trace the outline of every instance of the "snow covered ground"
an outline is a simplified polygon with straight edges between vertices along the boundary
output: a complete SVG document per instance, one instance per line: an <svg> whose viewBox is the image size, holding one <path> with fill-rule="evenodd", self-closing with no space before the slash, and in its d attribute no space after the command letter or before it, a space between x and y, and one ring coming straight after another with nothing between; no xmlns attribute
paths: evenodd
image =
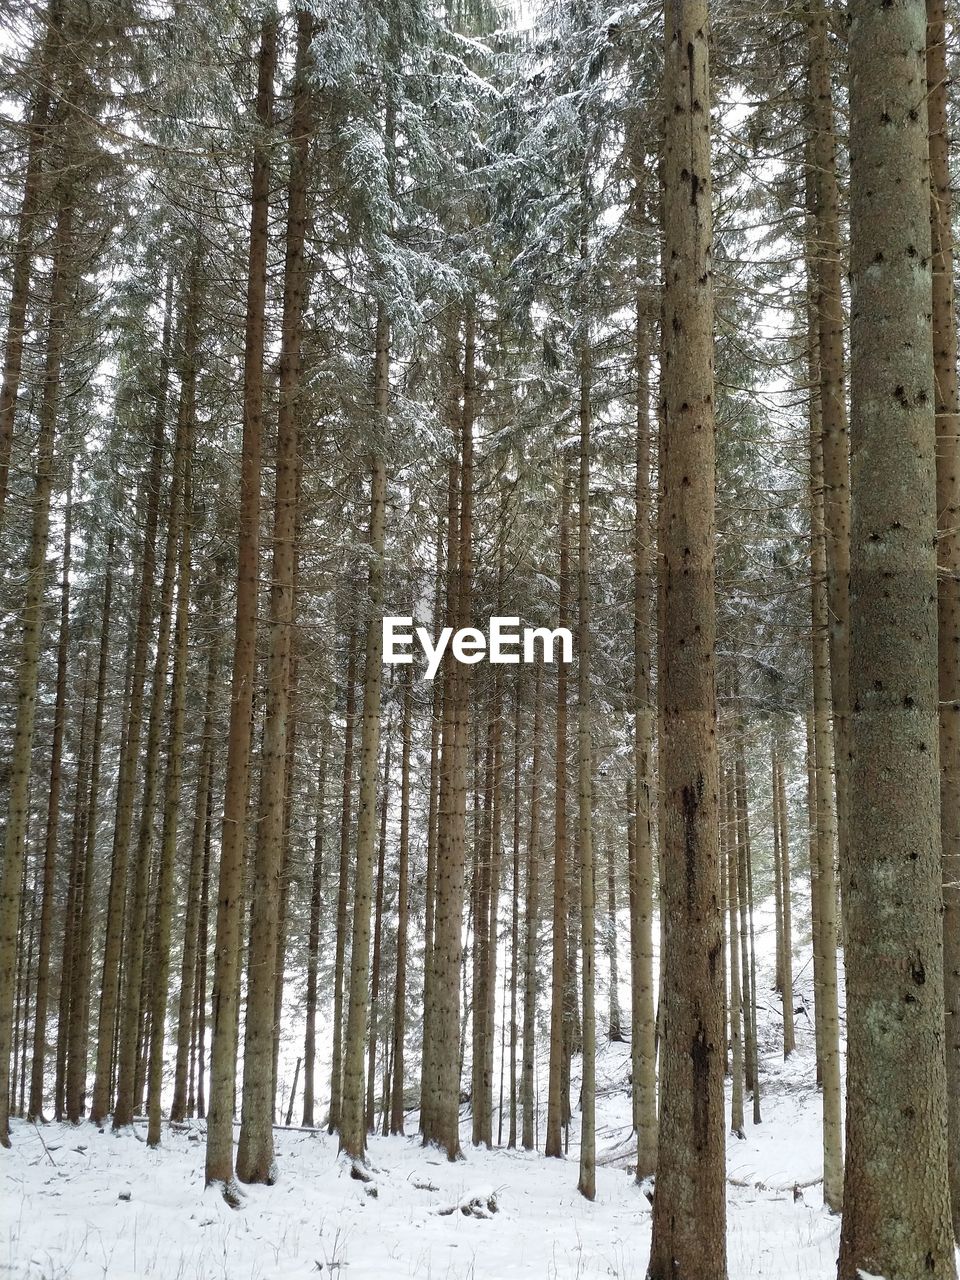
<svg viewBox="0 0 960 1280"><path fill-rule="evenodd" d="M596 1203L586 1203L577 1193L576 1115L566 1161L499 1149L489 1152L469 1147L469 1117L464 1117L465 1160L452 1165L411 1138L370 1139L372 1181L362 1184L337 1157L336 1139L320 1133L281 1129L277 1135L280 1180L274 1188L247 1187L244 1207L237 1212L203 1186L202 1126L165 1134L161 1151L145 1147L145 1125L121 1136L90 1127L14 1125L12 1150L0 1153L0 1275L35 1280L98 1280L147 1277L172 1280L298 1280L320 1276L351 1280L415 1277L425 1280L511 1280L515 1277L573 1280L601 1277L642 1280L649 1255L650 1205L630 1173L628 1046L603 1043L598 1062L598 1167ZM840 1222L823 1210L820 1182L819 1098L813 1086L813 1029L803 1013L797 1018L798 1052L784 1065L777 1039L779 1000L770 989L770 912L759 915L761 969L758 981L763 1122L753 1127L747 1100L747 1138L728 1140L728 1247L730 1280L834 1280ZM809 965L797 949L797 999L812 1008Z"/></svg>

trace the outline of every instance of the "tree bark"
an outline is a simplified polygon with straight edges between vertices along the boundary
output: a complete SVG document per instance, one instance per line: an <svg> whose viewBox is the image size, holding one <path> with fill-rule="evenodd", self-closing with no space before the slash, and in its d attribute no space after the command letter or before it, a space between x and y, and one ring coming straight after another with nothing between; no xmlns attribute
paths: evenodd
<svg viewBox="0 0 960 1280"><path fill-rule="evenodd" d="M840 1280L853 1280L864 1272L901 1280L927 1274L952 1280L956 1273L948 1178L938 728L934 367L931 318L930 205L925 67L926 13L921 0L890 6L853 0L850 25L852 531L851 544L851 809L857 816L846 851L841 844L847 1008L847 1148L839 1268Z"/></svg>
<svg viewBox="0 0 960 1280"><path fill-rule="evenodd" d="M205 1166L205 1183L221 1183L227 1199L234 1200L233 1121L238 1035L237 1020L243 910L242 888L248 800L253 690L256 668L264 337L270 185L270 155L267 137L259 136L254 147L244 364L244 390L236 613L215 942L209 1106ZM277 18L269 13L261 22L256 103L257 122L263 134L270 130L273 116L273 83L277 53Z"/></svg>
<svg viewBox="0 0 960 1280"><path fill-rule="evenodd" d="M944 915L943 919L948 1117L948 1158L954 1238L960 1239L960 397L957 372L957 327L955 310L946 20L946 0L926 0L927 33L926 62L928 93L932 260L932 303L936 438L938 609L940 790Z"/></svg>
<svg viewBox="0 0 960 1280"><path fill-rule="evenodd" d="M659 517L660 741L664 1004L661 1105L649 1280L726 1280L722 990L718 796L719 776L715 656L715 432L713 366L713 303L708 20L706 0L669 0L666 11L664 177L663 421L660 460L661 488Z"/></svg>

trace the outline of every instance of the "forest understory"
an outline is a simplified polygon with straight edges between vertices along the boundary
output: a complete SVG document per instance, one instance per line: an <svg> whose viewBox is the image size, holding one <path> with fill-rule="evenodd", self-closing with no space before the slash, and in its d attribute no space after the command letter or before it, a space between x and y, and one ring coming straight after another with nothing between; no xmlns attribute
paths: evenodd
<svg viewBox="0 0 960 1280"><path fill-rule="evenodd" d="M0 1166L0 1273L28 1280L307 1280L318 1275L363 1280L394 1276L422 1280L602 1280L643 1280L650 1236L650 1184L637 1184L630 1118L629 1044L601 1039L597 1057L597 1196L591 1204L578 1193L572 1173L579 1158L579 1113L574 1110L567 1157L559 1161L521 1150L470 1148L468 1106L461 1115L465 1159L453 1163L421 1147L415 1111L407 1114L407 1137L369 1137L369 1182L357 1181L324 1126L308 1132L297 1124L275 1130L279 1177L275 1187L245 1187L242 1213L228 1207L219 1192L203 1189L203 1122L189 1122L165 1134L161 1151L147 1148L145 1120L118 1134L86 1124L34 1126L15 1120L13 1156ZM781 1000L774 989L773 901L757 909L758 1027L762 1122L727 1140L728 1261L730 1280L827 1280L835 1276L840 1217L823 1208L820 1101L815 1086L812 973L808 921L798 920L795 986L797 1049L783 1061ZM284 1025L280 1110L285 1113L300 1029L294 1021ZM580 1072L575 1058L571 1078L576 1099ZM546 1119L545 1100L537 1115L541 1131Z"/></svg>

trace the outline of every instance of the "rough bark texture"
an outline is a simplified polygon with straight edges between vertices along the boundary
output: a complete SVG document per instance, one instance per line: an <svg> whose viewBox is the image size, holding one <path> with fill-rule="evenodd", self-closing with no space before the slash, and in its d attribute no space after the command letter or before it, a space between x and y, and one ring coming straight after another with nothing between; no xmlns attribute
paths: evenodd
<svg viewBox="0 0 960 1280"><path fill-rule="evenodd" d="M412 668L406 667L403 685L403 715L402 730L400 824L398 858L396 961L392 1029L392 1082L389 1131L393 1134L404 1134L404 1062L406 1015L406 975L408 940L409 898L410 788L411 783L410 770L412 736L413 692Z"/></svg>
<svg viewBox="0 0 960 1280"><path fill-rule="evenodd" d="M932 259L932 303L936 434L938 605L940 792L941 812L945 1010L948 1093L948 1151L953 1230L960 1240L960 437L960 398L957 371L957 330L955 309L945 0L927 0L927 56Z"/></svg>
<svg viewBox="0 0 960 1280"><path fill-rule="evenodd" d="M651 685L651 651L652 573L650 375L650 322L646 300L638 294L636 324L637 429L634 510L634 731L633 787L635 812L633 838L634 861L630 870L631 965L631 1046L633 1123L637 1136L637 1180L651 1176L655 1171L657 1139L656 1025L653 938L654 891L653 810L654 779L651 762L656 714Z"/></svg>
<svg viewBox="0 0 960 1280"><path fill-rule="evenodd" d="M956 1276L948 1184L938 737L934 370L932 345L928 149L925 70L926 16L922 0L893 5L857 0L851 5L851 371L852 437L851 680L852 809L857 815L846 857L841 857L847 996L847 1147L839 1276L852 1280L864 1271L894 1280Z"/></svg>
<svg viewBox="0 0 960 1280"><path fill-rule="evenodd" d="M664 352L659 531L661 570L659 585L660 673L663 949L664 955L662 1090L649 1280L726 1280L723 1052L717 716L715 660L715 431L713 371L713 305L708 24L706 0L667 0L664 89Z"/></svg>

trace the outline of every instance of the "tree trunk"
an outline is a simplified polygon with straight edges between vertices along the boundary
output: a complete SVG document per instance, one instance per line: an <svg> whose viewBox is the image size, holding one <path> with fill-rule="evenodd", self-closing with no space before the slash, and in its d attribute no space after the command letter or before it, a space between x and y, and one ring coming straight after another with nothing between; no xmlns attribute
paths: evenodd
<svg viewBox="0 0 960 1280"><path fill-rule="evenodd" d="M713 365L713 310L708 21L706 0L670 0L666 13L664 176L663 424L660 458L659 694L662 735L660 747L664 1002L661 1106L649 1280L726 1280L723 1053L718 787L719 783L715 657L715 435Z"/></svg>
<svg viewBox="0 0 960 1280"><path fill-rule="evenodd" d="M791 866L785 781L782 753L778 751L776 759L780 837L782 887L781 892L783 928L783 1007L784 1029L784 1058L788 1057L795 1047L793 984L792 941Z"/></svg>
<svg viewBox="0 0 960 1280"><path fill-rule="evenodd" d="M834 739L831 718L831 697L825 518L824 514L822 433L820 425L820 402L822 383L817 375L819 364L819 334L815 324L810 324L810 405L811 611L813 752L816 879L815 994L822 1075L824 1204L836 1213L842 1205L843 1181L840 1056L837 961L836 816L834 787Z"/></svg>
<svg viewBox="0 0 960 1280"><path fill-rule="evenodd" d="M404 1134L404 1065L409 903L410 762L411 750L413 687L412 668L408 667L404 673L401 769L401 793L398 862L398 883L396 953L392 1040L392 1095L390 1101L390 1134Z"/></svg>
<svg viewBox="0 0 960 1280"><path fill-rule="evenodd" d="M349 926L349 882L353 777L354 737L356 710L357 633L355 620L349 634L344 719L344 738L337 913L334 974L331 1099L327 1130L332 1133L339 1128L342 1088L343 1009L346 945Z"/></svg>
<svg viewBox="0 0 960 1280"><path fill-rule="evenodd" d="M947 1152L938 730L934 367L931 330L930 211L925 65L926 19L922 0L891 7L853 0L850 33L852 506L851 569L851 809L857 816L846 851L841 844L847 1008L847 1148L839 1268L840 1280L853 1280L865 1272L901 1280L923 1275L956 1277Z"/></svg>
<svg viewBox="0 0 960 1280"><path fill-rule="evenodd" d="M739 887L738 847L735 802L735 789L732 769L723 769L723 795L724 803L722 828L727 859L727 907L729 912L730 966L730 1021L732 1052L732 1081L731 1132L740 1139L745 1138L744 1109L744 1053L742 1033L742 986L739 938Z"/></svg>
<svg viewBox="0 0 960 1280"><path fill-rule="evenodd" d="M550 1024L548 1101L545 1156L560 1158L563 1154L562 1128L564 1123L564 1012L566 983L567 921L567 878L566 855L567 833L566 797L567 787L567 675L564 663L557 663L556 772L554 795L554 881L552 935L552 976ZM559 519L559 590L558 627L568 626L569 604L570 475L565 465L562 483Z"/></svg>
<svg viewBox="0 0 960 1280"><path fill-rule="evenodd" d="M538 978L537 968L539 944L539 901L540 769L543 704L543 665L539 663L535 666L534 709L530 771L529 831L527 851L524 918L524 999L522 1065L522 1144L525 1150L534 1150L536 1142L536 1100L535 1077L536 1039L536 1009Z"/></svg>
<svg viewBox="0 0 960 1280"><path fill-rule="evenodd" d="M344 1044L343 1089L339 1129L340 1150L355 1160L365 1159L366 1125L364 1055L368 1009L368 989L370 970L370 923L377 810L377 779L379 760L382 660L382 617L387 478L384 454L389 428L390 326L385 304L378 301L373 382L377 443L371 462L369 537L369 570L361 732L354 900L347 1028Z"/></svg>
<svg viewBox="0 0 960 1280"><path fill-rule="evenodd" d="M446 655L444 678L450 688L450 712L445 711L438 826L437 890L430 984L431 1008L425 1009L425 1026L429 1029L430 1045L427 1056L423 1127L424 1142L438 1144L452 1161L459 1156L460 1000L459 976L461 967L465 869L465 825L471 679L467 668L453 662L450 653ZM457 541L456 621L459 628L471 625L473 610L473 434L477 407L475 302L469 298L465 306L462 392L459 535Z"/></svg>
<svg viewBox="0 0 960 1280"><path fill-rule="evenodd" d="M370 1002L366 1096L365 1111L367 1132L375 1132L376 1054L378 1036L380 1032L380 998L384 894L391 763L391 727L388 723L383 775L383 790L380 807L380 826L374 916L374 935L370 985Z"/></svg>
<svg viewBox="0 0 960 1280"><path fill-rule="evenodd" d="M592 350L586 305L580 313L580 447L578 489L578 705L577 734L578 760L578 837L581 901L582 1063L580 1167L578 1189L588 1201L596 1198L596 1147L595 1124L596 1094L595 930L596 896L592 822L593 816L592 705L590 681L591 640L590 623L590 547L591 525L590 500L590 456L592 417ZM588 176L585 164L581 182L581 214L580 261L585 272L589 262L588 227L589 205Z"/></svg>
<svg viewBox="0 0 960 1280"><path fill-rule="evenodd" d="M320 758L317 783L316 811L307 952L306 1020L304 1050L304 1086L302 1123L306 1127L314 1126L314 1100L316 1057L316 1025L320 945L320 927L323 904L323 862L325 838L326 809L325 804L327 752L330 726L328 721L322 721L320 727Z"/></svg>
<svg viewBox="0 0 960 1280"><path fill-rule="evenodd" d="M960 1239L960 722L960 480L960 397L957 372L957 326L955 313L946 18L945 0L927 0L927 70L931 206L933 339L936 434L938 608L940 789L944 914L943 920L948 1118L948 1156L954 1238Z"/></svg>
<svg viewBox="0 0 960 1280"><path fill-rule="evenodd" d="M209 1106L205 1168L206 1184L221 1183L226 1197L234 1200L233 1119L238 1040L237 1023L243 913L242 889L248 800L253 691L256 669L264 336L270 183L270 153L267 138L261 137L254 147L244 365L244 392L235 633L216 925ZM273 119L273 83L277 53L277 16L269 14L261 22L256 103L257 122L265 135Z"/></svg>
<svg viewBox="0 0 960 1280"><path fill-rule="evenodd" d="M652 825L653 799L652 757L655 713L651 683L652 538L651 513L650 344L649 307L637 291L635 345L637 402L636 470L634 504L634 760L634 862L630 872L631 932L631 1047L633 1123L637 1136L637 1180L642 1180L655 1172L657 1138L656 1021L653 940L654 889L654 859Z"/></svg>

